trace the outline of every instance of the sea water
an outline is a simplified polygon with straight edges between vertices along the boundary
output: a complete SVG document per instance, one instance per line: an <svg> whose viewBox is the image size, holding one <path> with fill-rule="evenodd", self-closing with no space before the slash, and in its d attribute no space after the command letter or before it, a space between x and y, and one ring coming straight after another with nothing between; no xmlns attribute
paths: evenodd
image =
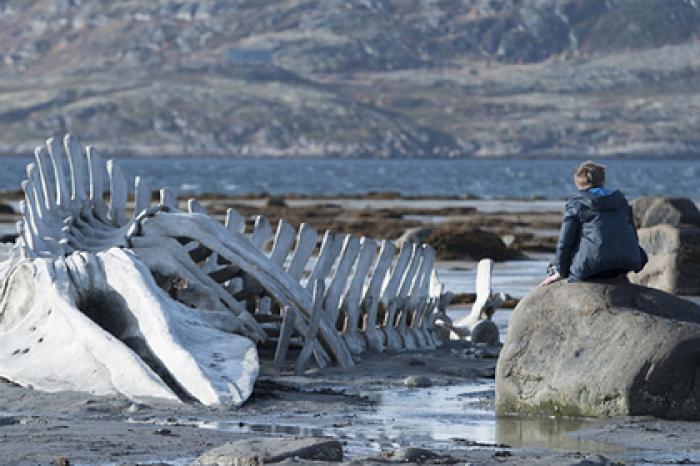
<svg viewBox="0 0 700 466"><path fill-rule="evenodd" d="M544 197L550 199L560 199L573 192L572 173L580 160L508 159L248 159L222 158L120 158L119 162L127 177L142 175L152 188L167 186L179 194L195 194L210 193L231 195L246 194L284 194L291 193L316 196L365 194L369 192L392 192L414 196L463 196L467 194L487 199ZM602 162L607 166L608 185L622 189L630 197L646 195L683 196L700 200L700 159L656 160L613 159ZM27 157L0 157L0 191L18 190L21 180L25 178L25 166L31 159Z"/></svg>

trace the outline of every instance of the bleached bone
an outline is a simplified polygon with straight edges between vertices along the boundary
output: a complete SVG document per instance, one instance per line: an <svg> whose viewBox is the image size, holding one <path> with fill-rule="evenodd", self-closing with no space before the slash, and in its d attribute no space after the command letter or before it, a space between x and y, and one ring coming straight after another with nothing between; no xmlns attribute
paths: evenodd
<svg viewBox="0 0 700 466"><path fill-rule="evenodd" d="M65 178L63 156L63 150L60 141L55 138L49 138L46 143L52 163L55 177L56 197L55 197L57 206L65 208L69 207L69 200L67 187L65 182Z"/></svg>
<svg viewBox="0 0 700 466"><path fill-rule="evenodd" d="M198 200L192 198L190 199L189 199L187 204L188 210L188 212L193 213L197 213L206 214L207 212L205 208L201 205Z"/></svg>
<svg viewBox="0 0 700 466"><path fill-rule="evenodd" d="M375 241L369 238L364 237L361 241L361 249L359 253L353 276L348 289L345 295L343 309L346 316L344 327L344 337L350 351L354 354L360 354L366 350L366 342L359 330L360 308L364 284L373 261L377 253L377 245Z"/></svg>
<svg viewBox="0 0 700 466"><path fill-rule="evenodd" d="M340 311L340 305L342 294L346 287L347 281L349 277L351 269L358 255L360 248L360 242L359 238L347 235L345 239L342 252L335 273L326 293L324 305L325 309L328 314L331 325L336 325Z"/></svg>
<svg viewBox="0 0 700 466"><path fill-rule="evenodd" d="M297 281L301 279L305 267L315 248L318 238L318 233L313 228L306 224L302 224L298 233L296 241L296 248L293 254L289 267L287 271L290 276Z"/></svg>
<svg viewBox="0 0 700 466"><path fill-rule="evenodd" d="M419 347L425 347L432 348L436 346L429 336L423 325L425 314L432 312L433 308L429 306L432 302L428 294L430 278L432 273L435 257L435 251L427 245L422 245L422 260L411 290L411 296L416 302L416 309L411 324L410 331Z"/></svg>
<svg viewBox="0 0 700 466"><path fill-rule="evenodd" d="M253 232L250 239L255 246L260 249L264 249L265 245L270 241L272 234L272 228L268 220L263 216L257 216L255 221L254 228Z"/></svg>
<svg viewBox="0 0 700 466"><path fill-rule="evenodd" d="M395 247L390 241L386 240L382 242L379 255L373 271L371 279L363 300L362 306L365 311L363 326L363 333L367 343L367 348L373 351L379 352L383 351L385 347L386 335L379 327L378 316L381 294L381 289L395 253Z"/></svg>
<svg viewBox="0 0 700 466"><path fill-rule="evenodd" d="M153 397L194 399L206 404L230 403L239 405L250 395L257 372L257 356L254 345L246 338L224 333L211 326L203 315L206 311L191 310L167 298L152 280L148 271L133 255L121 249L114 248L97 254L76 253L66 258L25 260L19 262L12 268L2 293L3 318L0 322L4 351L0 357L2 375L18 383L46 391L79 390L101 395L121 393L132 398ZM144 280L125 281L121 278L137 276Z"/></svg>
<svg viewBox="0 0 700 466"><path fill-rule="evenodd" d="M107 169L110 182L110 199L109 216L114 226L119 227L123 226L127 222L125 213L125 209L128 195L127 183L121 170L114 160L107 161Z"/></svg>
<svg viewBox="0 0 700 466"><path fill-rule="evenodd" d="M313 308L308 327L304 335L304 345L297 359L295 373L299 375L303 374L306 370L309 358L317 340L317 335L324 313L324 282L320 280L316 280L313 286Z"/></svg>
<svg viewBox="0 0 700 466"><path fill-rule="evenodd" d="M78 140L69 134L64 137L64 148L68 157L71 179L71 199L81 204L86 198L84 157L82 153L82 149Z"/></svg>
<svg viewBox="0 0 700 466"><path fill-rule="evenodd" d="M460 339L468 335L473 343L486 343L492 345L498 344L500 335L497 325L493 322L492 317L496 310L505 300L505 293L494 294L491 287L494 262L490 259L483 259L477 264L476 283L476 298L469 314L455 323L451 329L453 339Z"/></svg>
<svg viewBox="0 0 700 466"><path fill-rule="evenodd" d="M149 186L145 180L139 176L135 176L135 196L134 217L138 216L141 212L149 208L151 203L151 198L152 194Z"/></svg>
<svg viewBox="0 0 700 466"><path fill-rule="evenodd" d="M47 152L44 147L37 147L34 152L36 162L40 175L43 194L43 198L46 202L46 208L50 211L54 211L56 208L55 194L52 192L53 188L53 184L49 175Z"/></svg>
<svg viewBox="0 0 700 466"><path fill-rule="evenodd" d="M313 270L309 277L305 288L310 291L317 280L323 280L325 279L342 248L343 241L343 237L330 230L325 233L322 242L320 252Z"/></svg>
<svg viewBox="0 0 700 466"><path fill-rule="evenodd" d="M312 309L310 295L306 292L279 267L270 265L269 259L260 249L243 235L230 233L224 226L211 220L204 214L166 213L160 212L152 217L146 217L142 223L142 231L145 236L181 237L183 232L190 232L206 249L218 252L219 256L236 265L265 288L267 293L274 297L276 301L283 305L297 307L305 317L310 316ZM344 367L350 367L353 363L346 346L337 332L326 320L321 320L321 335L339 364ZM296 318L298 330L303 333L306 329L305 320Z"/></svg>
<svg viewBox="0 0 700 466"><path fill-rule="evenodd" d="M48 333L42 342L55 342L64 330L81 324L85 331L77 334L76 361L88 361L70 371L61 372L51 358L16 360L0 365L0 375L47 390L84 387L97 393L120 393L131 397L152 396L199 401L206 404L226 403L239 404L249 396L258 370L255 344L267 340L266 330L278 336L274 369L280 371L289 343L302 344L295 372L304 373L313 354L320 368L333 360L343 368L354 364L349 344L355 353L385 348L385 334L395 336L397 349L410 339L421 347L436 344L435 324L443 288L432 269L434 254L430 248L403 247L392 270L395 248L386 240L377 255L377 242L368 238L359 239L329 231L325 232L318 256L312 260L319 234L303 223L298 232L286 221L280 220L269 254L267 247L273 231L266 218L258 216L251 236L245 235L245 219L233 209L228 209L225 226L210 218L196 199L189 200L186 212L180 212L177 196L166 188L160 188L160 204L151 208L151 190L140 176L136 178L133 217L125 216L129 185L115 161L103 163L96 150L90 146L84 154L77 139L67 134L62 145L54 138L35 151L35 164L28 165L22 220L18 225L19 236L10 253L1 250L0 286L3 302L0 325L13 330L0 334L0 344L32 341L33 336L12 317L26 308ZM71 326L45 325L53 312ZM70 193L63 167L66 155L70 170ZM104 195L104 179L109 179L108 204ZM88 160L89 186L86 182L84 157ZM31 276L32 285L15 286L15 281L27 282ZM31 289L43 291L28 298ZM97 370L89 361L101 361ZM396 330L397 321L404 338Z"/></svg>
<svg viewBox="0 0 700 466"><path fill-rule="evenodd" d="M396 330L400 338L401 342L397 349L405 348L412 349L416 348L417 344L413 337L408 331L407 326L409 315L413 313L417 305L416 298L409 295L412 288L420 265L423 259L423 249L418 245L413 243L412 248L411 260L405 274L402 279L397 298L398 304L397 311L398 318L396 325Z"/></svg>
<svg viewBox="0 0 700 466"><path fill-rule="evenodd" d="M201 268L203 272L210 273L220 270L220 268L218 264L219 260L219 256L216 252L212 252L206 259L203 264ZM189 213L193 213L206 214L207 211L198 200L192 198L187 200L187 209Z"/></svg>
<svg viewBox="0 0 700 466"><path fill-rule="evenodd" d="M168 207L174 209L178 209L178 199L176 195L169 189L164 187L160 191L160 205Z"/></svg>
<svg viewBox="0 0 700 466"><path fill-rule="evenodd" d="M288 307L285 310L281 327L279 339L273 361L273 370L276 375L280 374L285 361L296 318L296 312L294 308Z"/></svg>
<svg viewBox="0 0 700 466"><path fill-rule="evenodd" d="M294 242L296 234L296 230L285 220L280 220L278 226L273 243L273 247L270 256L271 262L281 267L283 264Z"/></svg>
<svg viewBox="0 0 700 466"><path fill-rule="evenodd" d="M245 218L239 214L236 210L232 208L228 208L226 214L225 225L228 230L232 232L244 233L245 229Z"/></svg>
<svg viewBox="0 0 700 466"><path fill-rule="evenodd" d="M396 264L393 269L390 277L382 293L381 301L385 312L383 327L382 329L386 337L386 346L391 349L401 349L403 345L403 341L395 326L397 313L400 309L402 299L398 295L400 285L414 252L414 245L407 242L402 245Z"/></svg>

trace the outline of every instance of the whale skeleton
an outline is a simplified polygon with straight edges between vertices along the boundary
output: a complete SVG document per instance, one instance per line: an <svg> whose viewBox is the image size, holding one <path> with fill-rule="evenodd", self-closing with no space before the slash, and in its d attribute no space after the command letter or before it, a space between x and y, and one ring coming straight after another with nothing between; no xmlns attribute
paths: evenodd
<svg viewBox="0 0 700 466"><path fill-rule="evenodd" d="M242 404L250 395L259 372L258 352L270 354L275 372L282 372L290 350L297 350L295 373L304 374L313 358L319 368L332 362L346 369L354 364L353 356L369 351L435 348L443 341L437 322L444 322L451 294L445 293L434 269L435 253L431 246L406 243L398 251L391 241L355 237L327 230L322 236L306 223L297 230L283 219L274 228L265 217L257 216L251 233L246 233L246 219L230 208L223 225L211 217L197 200L189 199L186 210L180 210L177 197L167 188L160 189L160 200L153 203L152 192L145 179L136 176L132 203L126 178L114 159L104 163L94 146L84 150L76 138L68 133L62 141L54 138L36 149L23 183L22 219L17 223L18 237L15 246L0 253L0 377L44 391L77 390L101 394L122 394L134 399L156 397L210 404Z"/></svg>

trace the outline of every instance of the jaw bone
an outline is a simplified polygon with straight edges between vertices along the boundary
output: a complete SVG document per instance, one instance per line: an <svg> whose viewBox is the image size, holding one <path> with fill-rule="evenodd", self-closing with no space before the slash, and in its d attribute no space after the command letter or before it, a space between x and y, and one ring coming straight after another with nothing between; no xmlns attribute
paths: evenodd
<svg viewBox="0 0 700 466"><path fill-rule="evenodd" d="M124 176L113 161L104 164L93 147L87 150L90 192L86 194L84 156L78 140L67 134L63 148L57 139L48 139L46 148L36 148L35 162L27 166L27 178L22 184L25 196L22 221L18 226L19 238L13 248L3 252L0 261L0 375L23 385L47 391L70 390L88 391L99 395L120 393L132 398L153 397L200 402L204 404L241 404L251 395L259 367L255 342L264 339L262 329L232 297L224 305L212 292L211 309L206 306L189 307L168 295L155 281L153 273L126 243L127 234L137 220L126 217L127 188ZM149 206L151 194L143 181L136 179L137 214ZM63 169L66 154L69 162L71 193ZM109 179L109 206L103 198L103 181Z"/></svg>
<svg viewBox="0 0 700 466"><path fill-rule="evenodd" d="M205 312L189 308L169 299L155 284L148 270L127 251L113 248L101 253L75 253L64 259L41 259L19 262L9 274L0 303L0 333L3 343L0 364L4 376L20 384L45 391L88 391L97 395L122 394L135 399L150 397L199 401L204 404L241 404L251 394L258 369L257 354L253 342L241 336L226 334L215 328L200 314Z"/></svg>

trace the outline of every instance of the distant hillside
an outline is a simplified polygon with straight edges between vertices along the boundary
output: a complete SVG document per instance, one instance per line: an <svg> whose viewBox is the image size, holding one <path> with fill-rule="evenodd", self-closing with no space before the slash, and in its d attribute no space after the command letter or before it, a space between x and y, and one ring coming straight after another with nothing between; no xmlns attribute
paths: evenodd
<svg viewBox="0 0 700 466"><path fill-rule="evenodd" d="M25 153L49 134L69 130L110 154L146 155L445 157L474 156L675 156L700 154L700 78L700 10L694 0L241 0L164 1L146 0L0 0L0 153Z"/></svg>

